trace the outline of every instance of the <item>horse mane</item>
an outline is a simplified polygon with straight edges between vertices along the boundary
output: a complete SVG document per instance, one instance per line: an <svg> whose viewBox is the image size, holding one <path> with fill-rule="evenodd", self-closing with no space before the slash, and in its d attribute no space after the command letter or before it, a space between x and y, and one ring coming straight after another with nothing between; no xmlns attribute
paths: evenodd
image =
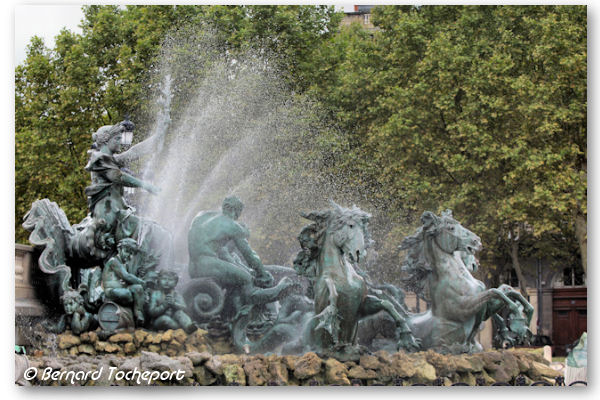
<svg viewBox="0 0 600 400"><path fill-rule="evenodd" d="M431 236L435 235L442 224L443 219L452 219L452 210L445 210L440 217L436 216L433 212L425 211L420 218L422 224L413 235L405 238L399 246L399 250L409 250L401 267L403 277L401 280L406 290L414 292L423 299L428 300L428 278L433 270L433 266L428 258L425 254L424 243L425 245L425 236Z"/></svg>
<svg viewBox="0 0 600 400"><path fill-rule="evenodd" d="M310 281L317 275L316 264L318 255L323 243L324 236L327 226L326 222L328 218L329 209L325 211L315 212L308 214L301 213L302 217L315 221L315 222L304 227L298 236L298 239L300 243L301 249L297 254L293 264L294 268L299 275L307 277Z"/></svg>
<svg viewBox="0 0 600 400"><path fill-rule="evenodd" d="M361 210L354 205L352 208L345 208L340 206L331 200L333 208L319 211L314 211L307 214L301 212L301 216L313 222L302 229L298 237L301 248L294 261L294 268L299 275L307 277L311 283L318 274L317 267L318 256L322 247L326 232L330 230L335 232L342 227L349 218L360 219L366 246L372 243L368 227L368 221L372 215Z"/></svg>
<svg viewBox="0 0 600 400"><path fill-rule="evenodd" d="M440 230L447 224L459 224L454 218L451 210L447 209L438 216L429 211L425 211L420 218L422 226L418 228L414 235L405 238L399 246L399 250L409 250L401 267L403 276L402 281L406 290L412 291L422 298L428 301L429 279L428 279L434 268L429 259L425 253L425 238L436 236Z"/></svg>
<svg viewBox="0 0 600 400"><path fill-rule="evenodd" d="M425 256L424 249L424 237L425 233L422 225L417 230L415 234L404 239L399 246L399 250L408 250L404 260L401 266L401 271L403 276L401 280L405 289L413 292L423 299L427 299L428 283L428 276L432 273L433 267L429 261Z"/></svg>

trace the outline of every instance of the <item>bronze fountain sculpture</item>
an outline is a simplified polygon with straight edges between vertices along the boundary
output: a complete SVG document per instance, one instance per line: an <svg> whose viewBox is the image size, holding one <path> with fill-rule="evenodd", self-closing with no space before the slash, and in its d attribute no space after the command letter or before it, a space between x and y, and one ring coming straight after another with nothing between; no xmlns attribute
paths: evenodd
<svg viewBox="0 0 600 400"><path fill-rule="evenodd" d="M398 347L416 351L419 347L419 342L414 337L403 316L399 314L389 301L369 294L364 278L358 274L352 265L366 255L366 248L369 243L368 223L370 215L355 207L351 209L343 208L332 202L332 209L302 215L315 223L304 228L299 237L302 248L294 263L299 274L306 276L311 280L315 304L315 315L307 325L305 335L305 341L307 348L323 352L332 352L339 357L346 353L350 355L361 352L357 347L357 328L360 319L384 310L395 320L398 330Z"/></svg>
<svg viewBox="0 0 600 400"><path fill-rule="evenodd" d="M508 307L514 318L525 320L528 327L534 309L517 291L506 285L499 288L486 289L483 283L473 277L463 260L470 260L482 247L479 237L465 228L452 217L452 212L448 210L439 216L429 212L424 212L421 218L422 225L414 234L403 241L399 248L409 250L403 268L408 275L405 280L407 286L422 294L426 289L431 302L431 308L424 313L413 315L408 319L408 323L416 337L421 339L423 348L431 348L441 352L477 352L483 350L475 337L482 322L495 315L501 308Z"/></svg>
<svg viewBox="0 0 600 400"><path fill-rule="evenodd" d="M115 125L102 127L92 135L94 142L86 169L91 175L91 185L86 188L89 215L78 224L71 226L62 210L47 199L37 200L24 218L23 226L31 232L30 241L41 250L39 269L51 278L55 304L63 304L57 320L45 325L53 332L71 331L76 334L99 328L108 331L133 328L160 330L181 328L189 333L218 319L226 327L236 352L262 352L299 353L313 351L343 359L352 359L373 349L373 337L379 333L394 342L394 350L414 351L428 349L453 353L482 351L475 337L482 322L492 317L502 328L499 335L510 344L527 336L533 308L517 291L505 285L489 290L471 274L477 267L476 254L482 247L479 237L460 225L448 210L439 216L427 211L421 217L422 226L399 246L408 253L403 266L405 288L430 301L432 308L422 313L411 313L404 303L404 290L389 284L375 284L360 266L371 243L369 228L370 215L356 207L344 208L331 201L330 208L301 215L312 222L298 236L301 248L292 267L264 265L249 243L250 231L239 220L244 205L236 196L225 197L221 211L202 211L192 220L188 234L189 263L183 290L176 289L181 274L172 270L174 265L171 234L156 223L136 214L123 195L123 187L136 187L158 194L159 188L130 174L126 168L128 162L153 152L163 139L168 123L158 133L124 152L120 152L123 133L134 129L134 124L127 120ZM499 312L507 310L508 318L502 318Z"/></svg>

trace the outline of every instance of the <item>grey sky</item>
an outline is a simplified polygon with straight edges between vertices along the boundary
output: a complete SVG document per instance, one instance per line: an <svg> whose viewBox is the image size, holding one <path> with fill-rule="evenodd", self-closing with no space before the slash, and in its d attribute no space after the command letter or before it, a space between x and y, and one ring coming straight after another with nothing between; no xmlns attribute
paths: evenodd
<svg viewBox="0 0 600 400"><path fill-rule="evenodd" d="M71 31L80 33L81 29L78 26L83 16L81 9L81 5L15 5L15 64L19 64L23 62L26 56L26 48L31 38L35 35L42 37L47 47L52 48L54 45L54 37L65 27Z"/></svg>

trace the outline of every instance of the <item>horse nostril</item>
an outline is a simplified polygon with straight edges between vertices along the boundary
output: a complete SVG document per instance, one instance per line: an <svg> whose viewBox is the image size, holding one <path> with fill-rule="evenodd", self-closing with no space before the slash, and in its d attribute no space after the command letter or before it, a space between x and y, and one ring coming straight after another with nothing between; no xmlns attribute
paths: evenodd
<svg viewBox="0 0 600 400"><path fill-rule="evenodd" d="M474 239L472 241L472 246L475 250L480 249L482 245L480 240Z"/></svg>
<svg viewBox="0 0 600 400"><path fill-rule="evenodd" d="M358 249L356 252L356 256L357 262L360 262L360 252Z"/></svg>

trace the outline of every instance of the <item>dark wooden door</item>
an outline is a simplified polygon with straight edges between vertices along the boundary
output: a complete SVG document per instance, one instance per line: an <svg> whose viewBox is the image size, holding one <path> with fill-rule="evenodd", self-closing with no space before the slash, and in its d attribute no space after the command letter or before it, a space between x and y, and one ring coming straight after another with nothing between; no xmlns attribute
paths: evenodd
<svg viewBox="0 0 600 400"><path fill-rule="evenodd" d="M553 324L552 328L553 334L552 338L553 344L553 352L555 356L566 356L566 346L576 341L580 337L583 332L587 331L587 288L580 288L562 288L553 290Z"/></svg>

